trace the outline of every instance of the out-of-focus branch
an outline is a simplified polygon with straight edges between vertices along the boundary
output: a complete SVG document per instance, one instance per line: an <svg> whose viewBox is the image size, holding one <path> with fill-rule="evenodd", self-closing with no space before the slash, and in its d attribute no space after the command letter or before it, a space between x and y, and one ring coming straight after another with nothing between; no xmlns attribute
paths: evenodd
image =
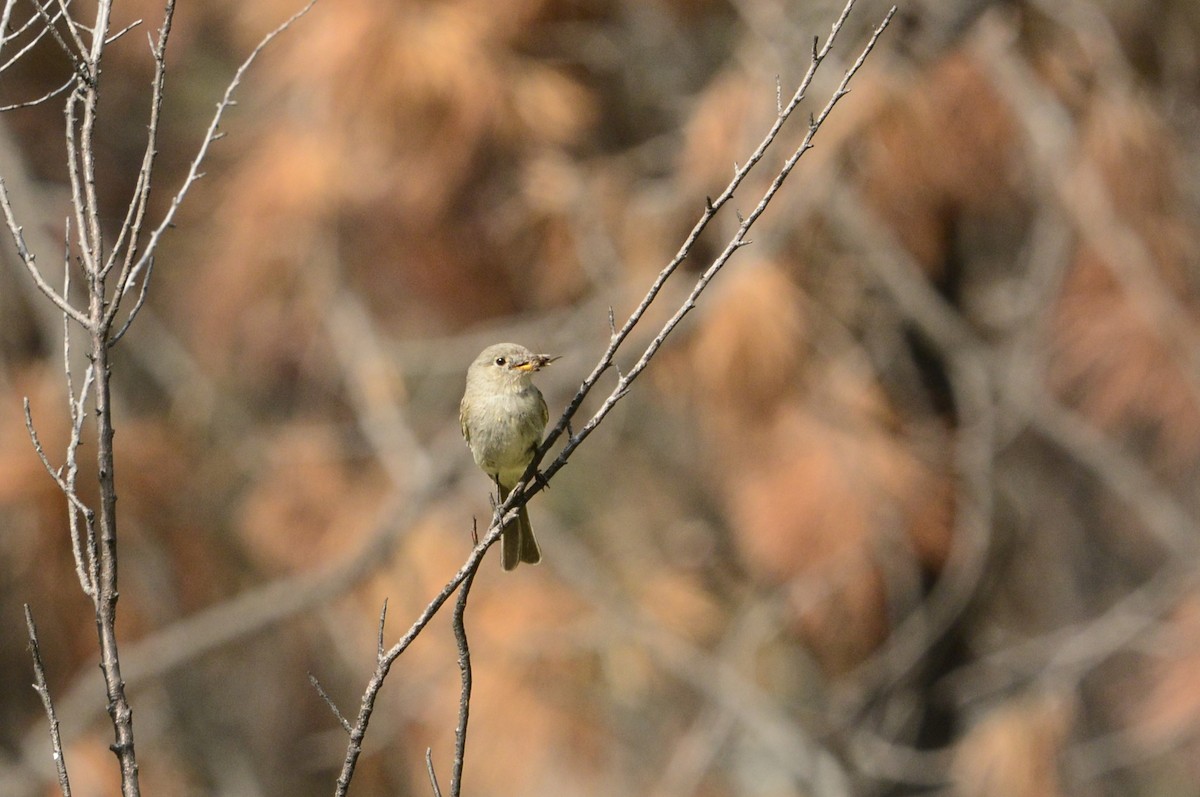
<svg viewBox="0 0 1200 797"><path fill-rule="evenodd" d="M858 261L884 287L902 313L948 364L957 408L965 421L991 419L989 426L1031 430L1064 452L1128 507L1171 557L1153 576L1094 617L992 653L954 673L946 683L963 701L977 700L982 694L1011 687L1014 682L1034 677L1049 689L1073 686L1087 672L1160 622L1162 614L1185 592L1200 583L1196 520L1160 483L1148 468L1042 387L1042 374L1011 374L1011 366L922 275L917 265L864 203L847 189L840 189L829 206L830 219L844 241L853 243ZM886 646L863 667L898 673L937 642L966 607L979 582L987 538L977 518L960 518L955 547L930 598L893 632ZM974 444L960 439L957 458L965 478L959 495L970 500L958 510L976 512L990 489L976 480L988 474L983 436ZM870 697L871 687L882 688L892 682L868 679L838 722L849 722ZM969 382L961 382L955 373L974 374ZM894 755L923 753L894 749Z"/></svg>
<svg viewBox="0 0 1200 797"><path fill-rule="evenodd" d="M682 636L634 602L621 587L603 576L604 568L578 540L566 539L559 544L562 572L569 573L572 584L591 604L610 629L612 637L629 639L645 651L662 670L690 687L722 716L732 718L746 736L755 740L780 769L789 773L812 793L832 797L847 797L852 793L848 772L836 754L785 709L781 703L735 665L734 652L755 649L754 634L769 636L779 628L780 606L770 600L758 600L739 613L730 624L730 636L715 653Z"/></svg>
<svg viewBox="0 0 1200 797"><path fill-rule="evenodd" d="M859 666L856 676L845 680L857 686L855 695L845 695L842 721L849 724L874 691L890 685L907 673L963 612L978 586L990 541L992 502L992 464L996 416L994 392L996 388L987 349L963 318L930 287L898 242L885 232L886 228L849 189L836 190L829 205L831 223L845 241L855 241L862 251L857 252L865 268L883 283L903 311L945 359L960 424L953 454L959 487L954 541L940 578L923 604L908 615L876 654Z"/></svg>
<svg viewBox="0 0 1200 797"><path fill-rule="evenodd" d="M1124 292L1132 308L1144 318L1147 330L1158 338L1180 363L1193 399L1200 404L1200 330L1189 311L1161 278L1149 242L1133 228L1114 204L1112 191L1097 166L1074 156L1080 147L1079 134L1066 106L1041 84L1027 64L1015 57L1011 42L1016 35L1014 26L1005 25L996 14L986 15L972 42L980 62L988 66L994 87L1013 108L1012 116L1022 127L1034 164L1029 173L1041 183L1042 193L1053 198L1069 218L1085 244L1097 254ZM1090 31L1079 38L1094 45L1096 36ZM1050 13L1062 13L1061 7Z"/></svg>

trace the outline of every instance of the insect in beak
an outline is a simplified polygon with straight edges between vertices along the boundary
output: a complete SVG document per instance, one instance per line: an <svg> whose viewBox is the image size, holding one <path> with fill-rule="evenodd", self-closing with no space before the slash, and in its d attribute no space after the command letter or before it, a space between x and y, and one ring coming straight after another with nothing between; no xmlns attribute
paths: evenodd
<svg viewBox="0 0 1200 797"><path fill-rule="evenodd" d="M512 364L514 369L526 372L532 372L540 370L543 367L560 358L560 356L552 356L541 354L523 362Z"/></svg>

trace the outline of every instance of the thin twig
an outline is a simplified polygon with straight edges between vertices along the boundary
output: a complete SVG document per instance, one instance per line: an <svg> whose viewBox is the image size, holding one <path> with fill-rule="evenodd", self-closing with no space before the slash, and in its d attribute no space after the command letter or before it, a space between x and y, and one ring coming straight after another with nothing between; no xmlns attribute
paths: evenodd
<svg viewBox="0 0 1200 797"><path fill-rule="evenodd" d="M59 87L50 91L44 95L33 100L24 101L3 106L0 106L0 113L15 110L33 107L46 102L61 94L73 85L77 81L73 76Z"/></svg>
<svg viewBox="0 0 1200 797"><path fill-rule="evenodd" d="M10 27L12 13L15 7L16 0L5 0L3 8L0 12L0 48L18 34L7 35L6 32Z"/></svg>
<svg viewBox="0 0 1200 797"><path fill-rule="evenodd" d="M308 676L311 684L329 708L347 734L352 733L352 728L348 721L340 711L335 703L321 685L315 675L309 672Z"/></svg>
<svg viewBox="0 0 1200 797"><path fill-rule="evenodd" d="M104 303L108 300L105 294L103 276L100 272L104 249L103 227L100 220L100 205L96 177L95 128L98 118L100 96L98 81L111 12L111 0L100 0L96 6L96 17L90 32L92 37L91 49L87 54L87 74L83 77L85 84L74 95L82 106L83 114L77 129L73 124L68 125L67 138L74 145L77 137L78 157L72 158L68 165L69 171L75 171L74 182L81 181L84 200L79 209L81 223L78 233L87 243L84 247L84 262L88 278L96 284L89 286L90 314L94 324L99 324ZM98 328L92 330L93 336L97 335ZM67 103L73 109L74 103Z"/></svg>
<svg viewBox="0 0 1200 797"><path fill-rule="evenodd" d="M425 608L401 640L381 657L365 689L334 794L344 797L352 779L378 694L394 662L423 630L459 586L472 576L488 547L498 540L505 522L516 516L518 506L547 484L551 476L565 465L572 452L582 443L623 396L686 313L694 307L697 298L734 253L748 243L744 237L769 204L801 156L812 146L812 139L837 102L847 93L849 82L863 64L897 10L893 6L852 65L819 115L811 121L801 144L784 165L754 210L740 222L738 230L720 255L698 279L688 297L651 342L629 373L621 376L615 389L583 428L573 434L542 478L531 479L543 455L570 425L572 416L604 372L613 366L615 352L641 319L675 269L690 253L695 242L717 211L727 203L753 166L759 162L785 122L802 99L820 62L825 58L855 2L850 0L834 25L824 47L814 50L813 62L796 93L749 160L737 169L728 187L716 200L706 199L704 212L675 257L660 273L624 325L612 335L609 345L535 456L523 478L504 502L495 507L490 528L462 566ZM460 744L465 744L465 716L460 718Z"/></svg>
<svg viewBox="0 0 1200 797"><path fill-rule="evenodd" d="M432 790L435 797L442 797L442 795L432 760L432 749L427 747L425 759L427 770L430 780Z"/></svg>
<svg viewBox="0 0 1200 797"><path fill-rule="evenodd" d="M384 655L384 637L388 602L386 597L382 606L378 628L377 645L377 661L381 660Z"/></svg>
<svg viewBox="0 0 1200 797"><path fill-rule="evenodd" d="M76 394L72 372L70 322L63 315L63 365L71 427L71 434L66 449L65 474L63 478L65 485L64 492L72 505L69 509L69 526L77 576L85 594L94 600L96 595L97 567L95 541L95 512L78 498L76 483L78 471L77 453L82 443L83 428L86 415L85 405L96 373L91 363L85 369L82 388ZM68 216L66 227L66 252L64 257L63 295L70 296L70 224ZM84 534L80 535L79 518L82 514L85 524ZM82 550L86 550L86 566ZM86 536L86 549L82 546Z"/></svg>
<svg viewBox="0 0 1200 797"><path fill-rule="evenodd" d="M3 31L8 31L11 23L10 17L12 11L15 7L17 0L6 0L3 21L5 27L0 32L0 43L6 44L20 37L32 28L35 23L41 22L41 16L36 10L28 17L24 23L16 27L7 35L3 35Z"/></svg>
<svg viewBox="0 0 1200 797"><path fill-rule="evenodd" d="M697 279L691 291L672 316L668 319L631 369L619 378L616 386L600 407L578 432L572 434L557 457L543 473L543 479L530 480L543 457L600 376L612 363L612 357L619 340L610 345L601 360L568 406L562 417L535 456L521 483L511 491L509 498L500 509L506 511L542 489L546 480L565 465L570 455L627 393L632 383L644 369L684 316L693 309L699 296L737 250L749 243L745 236L770 203L804 153L812 147L813 138L839 100L847 94L849 83L864 63L897 11L894 5L876 29L858 57L847 70L838 86L819 114L811 120L806 134L798 147L786 161L754 209L743 219L725 248ZM639 320L664 278L661 274L655 285L631 318ZM831 38L817 54L818 59L823 59L852 4L852 1L835 26ZM726 194L731 195L734 182L714 205L723 204ZM618 335L623 340L631 326L628 322ZM765 144L773 140L780 120L778 120ZM785 113L790 114L794 106L790 103ZM812 68L804 80L811 81ZM741 178L735 175L734 183Z"/></svg>
<svg viewBox="0 0 1200 797"><path fill-rule="evenodd" d="M65 797L71 797L71 790L61 741L58 718L50 695L45 675L45 669L41 656L37 633L31 610L27 603L23 606L35 678L34 688L41 700L48 719L52 748L52 757L55 763L61 794Z"/></svg>
<svg viewBox="0 0 1200 797"><path fill-rule="evenodd" d="M65 144L68 178L71 191L71 202L74 213L80 252L80 257L85 273L92 274L96 272L92 266L95 259L92 254L90 239L85 236L87 226L85 217L87 210L80 178L79 163L80 156L76 136L76 106L80 101L81 85L76 84L64 105L65 129Z"/></svg>
<svg viewBox="0 0 1200 797"><path fill-rule="evenodd" d="M57 0L59 8L58 16L62 17L79 53L84 53L88 50L80 34L78 25L70 15L67 5L66 0Z"/></svg>
<svg viewBox="0 0 1200 797"><path fill-rule="evenodd" d="M17 223L4 179L0 176L0 207L3 211L9 231L16 245L19 256L38 288L59 310L86 329L90 329L91 323L87 316L74 307L45 281L35 262L35 256L29 251L24 238L23 227Z"/></svg>
<svg viewBox="0 0 1200 797"><path fill-rule="evenodd" d="M108 37L105 43L106 45L110 45L135 28L140 26L144 21L140 19L137 19L127 25L123 28L112 34Z"/></svg>
<svg viewBox="0 0 1200 797"><path fill-rule="evenodd" d="M55 468L50 462L46 454L33 424L29 399L25 396L23 403L25 421L27 432L37 454L45 469L74 507L84 512L86 508L80 500L75 492L63 477L61 468Z"/></svg>
<svg viewBox="0 0 1200 797"><path fill-rule="evenodd" d="M359 713L353 728L345 760L335 788L335 797L344 797L352 779L378 695L393 664L420 634L450 597L468 577L474 573L489 547L498 540L503 529L503 523L494 521L481 543L472 550L464 564L424 609L401 639L381 656L363 694Z"/></svg>
<svg viewBox="0 0 1200 797"><path fill-rule="evenodd" d="M121 274L109 308L105 316L105 325L111 325L116 316L127 285L132 262L137 255L137 246L151 193L152 177L157 151L158 132L166 80L166 50L171 30L175 0L167 0L162 24L159 29L157 42L152 46L152 57L155 65L150 104L150 117L147 127L146 144L133 195L109 257L100 274L107 275L117 261L121 250L125 251ZM154 251L150 250L140 298L125 325L111 343L116 341L132 321L143 300L150 280Z"/></svg>
<svg viewBox="0 0 1200 797"><path fill-rule="evenodd" d="M143 279L137 300L119 330L111 336L109 343L110 347L114 346L127 332L143 306L148 295L148 290L154 266L154 258L150 257ZM113 307L117 306L117 301L114 297Z"/></svg>
<svg viewBox="0 0 1200 797"><path fill-rule="evenodd" d="M8 59L4 64L0 65L0 73L5 71L18 61L41 41L49 31L49 26L43 25L43 28L28 42L23 45L20 50ZM20 35L18 31L10 37L6 37L5 41L11 40L15 36ZM7 20L3 20L3 26L0 30L7 30ZM26 26L31 24L38 17L34 16ZM70 80L76 80L74 74ZM57 19L57 13L54 18Z"/></svg>
<svg viewBox="0 0 1200 797"><path fill-rule="evenodd" d="M59 32L56 23L62 14L56 13L52 18L47 9L35 0L32 0L33 4L42 20L46 31L48 31L58 44L63 52L70 61L78 79L88 85L94 85L94 76L89 71L84 59L86 48L77 36L72 20L67 16L68 27L77 43L78 51L72 49Z"/></svg>
<svg viewBox="0 0 1200 797"><path fill-rule="evenodd" d="M534 460L533 467L565 431L579 407L601 377L613 364L613 359L618 349L647 311L667 281L691 252L697 240L720 209L727 203L750 172L761 160L797 107L805 97L818 68L830 51L856 0L849 0L834 24L824 46L818 50L815 43L810 64L796 91L787 105L778 112L775 121L755 150L741 167L736 167L731 181L716 199L706 197L703 213L675 255L654 280L646 294L620 329L614 333L606 350L591 373L585 379L555 426L547 435L539 454ZM894 6L854 69L859 65L895 12ZM513 490L512 494L520 494L522 490Z"/></svg>
<svg viewBox="0 0 1200 797"><path fill-rule="evenodd" d="M469 647L464 616L468 598L476 571L468 572L459 589L459 593L454 610L452 624L459 655L458 660L461 676L461 685L458 722L455 733L455 753L451 777L450 790L451 797L460 797L462 781L472 685L472 672Z"/></svg>
<svg viewBox="0 0 1200 797"><path fill-rule="evenodd" d="M179 208L195 182L204 176L200 169L212 144L219 139L218 129L226 111L235 104L233 97L245 74L261 53L273 40L311 10L319 0L309 0L303 7L261 39L239 67L228 85L190 166L182 184L171 200L170 204L159 224L151 232L143 253L122 278L122 291L127 291L130 285L135 283L141 271L148 267L148 261L155 251L160 238L172 225Z"/></svg>

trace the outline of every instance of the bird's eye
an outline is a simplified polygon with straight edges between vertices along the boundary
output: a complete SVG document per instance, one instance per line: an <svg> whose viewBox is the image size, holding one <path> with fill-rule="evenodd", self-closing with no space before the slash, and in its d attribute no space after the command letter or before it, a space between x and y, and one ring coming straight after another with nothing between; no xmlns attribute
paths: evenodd
<svg viewBox="0 0 1200 797"><path fill-rule="evenodd" d="M505 357L501 356L496 358L494 362L498 366L504 366L507 362Z"/></svg>

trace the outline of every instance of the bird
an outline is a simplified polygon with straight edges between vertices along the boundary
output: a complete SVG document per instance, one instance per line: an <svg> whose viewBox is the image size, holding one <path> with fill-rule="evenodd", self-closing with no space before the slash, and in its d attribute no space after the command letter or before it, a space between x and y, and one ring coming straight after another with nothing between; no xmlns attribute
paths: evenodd
<svg viewBox="0 0 1200 797"><path fill-rule="evenodd" d="M500 343L485 348L468 367L464 394L460 406L461 431L475 462L496 484L500 503L504 501L522 477L540 445L549 416L545 398L532 381L532 375L559 357L536 353L516 343ZM541 551L531 528L526 507L522 503L516 517L502 529L501 562L504 571L511 571L521 563L536 564L541 561Z"/></svg>

